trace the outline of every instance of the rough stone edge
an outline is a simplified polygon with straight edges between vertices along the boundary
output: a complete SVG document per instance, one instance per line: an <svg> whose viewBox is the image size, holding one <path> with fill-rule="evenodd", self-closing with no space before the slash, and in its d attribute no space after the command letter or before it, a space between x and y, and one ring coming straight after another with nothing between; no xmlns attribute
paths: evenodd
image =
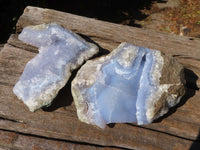
<svg viewBox="0 0 200 150"><path fill-rule="evenodd" d="M150 123L157 118L163 115L167 112L169 108L178 104L182 96L184 95L185 91L184 85L183 66L180 64L175 60L174 59L167 56L161 52L157 50L153 50L154 52L154 56L158 58L155 58L160 61L158 66L155 65L152 71L154 74L156 69L161 68L158 75L155 75L157 76L153 78L157 84L162 86L161 94L159 95L160 99L156 98L156 100L150 98L151 102L152 107L153 106L151 110L151 114L150 118L147 114L150 112L146 112L147 119ZM122 43L112 52L106 56L101 57L94 60L87 61L87 63L78 71L77 75L73 81L72 82L72 93L75 103L77 110L78 116L80 120L89 124L95 124L91 121L93 120L88 119L84 112L88 111L83 109L86 108L88 109L89 105L87 103L83 102L83 97L82 97L78 87L78 86L75 85L78 83L77 78L81 76L79 75L82 70L88 70L85 68L89 68L97 66L99 62L103 63L101 62L107 63L103 61L105 61L114 55L118 52L117 49L119 49L126 43ZM172 68L176 70L178 74L177 73L171 81L164 82L167 80L166 77L170 77L171 79L171 76L163 76L166 72L170 73L169 69L169 65L170 63L173 67ZM97 76L93 76L95 80L91 83L90 82L89 86L93 84L97 79ZM181 76L180 81L178 75L180 72ZM97 70L92 70L94 75ZM174 98L174 96L177 91L178 95ZM87 81L83 81L79 84L83 84L85 83L82 83ZM178 66L178 69L172 65ZM173 81L178 78L178 81ZM80 99L82 99L82 102L79 102ZM88 74L90 73L86 72L84 73ZM172 89L176 89L176 92L174 90ZM101 66L98 67L101 68ZM81 78L83 77L82 75Z"/></svg>
<svg viewBox="0 0 200 150"><path fill-rule="evenodd" d="M168 112L169 108L174 106L178 104L185 93L185 86L184 67L174 59L170 57L169 57L163 53L161 53L161 57L163 57L164 61L164 62L160 79L160 86L165 86L166 84L166 87L159 99L155 100L152 100L153 109L149 110L148 109L146 115L149 122L153 122L156 119L162 116ZM171 70L169 70L169 65L173 67L170 67Z"/></svg>
<svg viewBox="0 0 200 150"><path fill-rule="evenodd" d="M129 44L130 43L123 42L115 49L110 53L107 55L91 60L87 61L86 64L83 65L77 73L76 77L73 79L71 88L72 94L75 104L77 111L77 113L79 120L88 124L93 124L95 125L93 117L94 113L90 107L92 107L92 105L91 105L86 102L84 102L84 99L80 91L80 86L83 85L87 85L89 88L96 80L100 80L99 76L98 75L99 71L103 65L107 63L107 61L117 54L121 49L123 47L127 44ZM102 123L100 127L103 128L105 128L106 124L102 118ZM87 82L87 78L93 79L92 82ZM97 68L92 70L91 68ZM83 70L89 70L87 71L81 71ZM121 64L124 65L128 65L126 64ZM123 62L118 62L121 63Z"/></svg>
<svg viewBox="0 0 200 150"><path fill-rule="evenodd" d="M29 101L25 102L22 100L21 96L18 96L16 93L15 95L27 105L30 111L33 112L45 106L49 106L53 100L57 95L60 89L64 87L71 75L71 73L72 71L82 65L84 61L88 60L90 58L94 55L98 53L99 52L99 48L94 44L86 41L81 37L75 33L70 30L65 28L69 32L80 40L88 44L90 48L85 52L80 54L79 58L77 60L74 64L70 64L69 66L66 66L65 70L65 74L70 73L70 74L66 75L65 81L63 83L63 81L56 85L57 84L52 85L51 87L51 95L47 95L50 97L46 98L44 97L46 97L44 93L47 93L48 90L49 92L49 88L39 96L38 97L37 99L34 99L34 104L33 101L30 99ZM27 28L29 28L39 30L46 29L49 24L42 24L38 25L32 26L27 26ZM49 23L54 25L58 25L60 24L53 23ZM14 94L15 93L14 91L14 87L13 90ZM52 94L53 93L55 94Z"/></svg>

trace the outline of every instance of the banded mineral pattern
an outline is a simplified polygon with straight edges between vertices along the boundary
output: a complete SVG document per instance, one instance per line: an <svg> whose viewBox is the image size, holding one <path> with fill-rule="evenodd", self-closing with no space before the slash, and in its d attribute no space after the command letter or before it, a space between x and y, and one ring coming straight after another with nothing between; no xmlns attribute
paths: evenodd
<svg viewBox="0 0 200 150"><path fill-rule="evenodd" d="M75 78L72 82L72 92L77 110L78 116L80 120L89 124L93 124L98 126L104 128L106 124L113 123L127 123L136 122L139 124L147 124L166 113L169 108L177 104L185 92L184 85L183 66L172 58L166 56L159 51L137 46L134 46L128 43L121 43L119 47L106 56L104 56L94 60L89 60L78 72Z"/></svg>
<svg viewBox="0 0 200 150"><path fill-rule="evenodd" d="M87 42L79 36L71 31L63 28L55 23L46 24L25 27L22 32L19 36L19 39L26 43L33 45L39 48L39 53L31 60L27 64L19 80L14 87L13 91L19 99L22 99L25 104L29 107L30 111L34 111L46 105L50 105L53 98L57 95L59 90L66 84L70 76L72 71L80 66L83 62L91 57L98 52L98 48L93 44Z"/></svg>

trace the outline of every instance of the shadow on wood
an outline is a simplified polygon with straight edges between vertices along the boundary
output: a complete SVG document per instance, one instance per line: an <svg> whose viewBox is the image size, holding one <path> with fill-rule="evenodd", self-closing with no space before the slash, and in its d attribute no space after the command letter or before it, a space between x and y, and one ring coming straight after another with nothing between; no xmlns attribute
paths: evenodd
<svg viewBox="0 0 200 150"><path fill-rule="evenodd" d="M60 90L58 94L54 99L50 105L51 106L45 107L43 107L42 110L45 111L50 112L54 111L59 108L61 107L65 107L71 105L71 104L73 100L73 98L71 92L71 85L72 79L73 79L75 75L78 70L78 68L72 75L65 86Z"/></svg>
<svg viewBox="0 0 200 150"><path fill-rule="evenodd" d="M68 142L74 141L73 148L77 143L86 143L90 145L99 145L106 149L106 146L120 147L120 148L157 150L164 149L189 149L198 146L196 139L199 134L200 112L199 113L200 102L199 104L200 91L195 91L195 84L193 85L200 74L200 64L198 60L200 57L199 51L200 47L200 42L198 39L190 40L186 37L182 37L174 36L152 31L144 30L132 27L124 26L101 21L52 10L33 7L28 7L18 22L17 30L19 31L26 26L50 22L57 22L69 29L85 35L91 38L104 48L110 50L115 48L120 42L125 41L137 45L160 50L165 53L171 55L178 55L177 60L192 71L186 72L191 80L191 82L187 82L187 87L194 87L191 93L189 92L185 99L187 102L169 117L160 122L143 126L138 126L135 124L116 124L114 128L107 127L104 131L96 127L82 123L78 120L75 109L73 104L70 105L73 99L63 99L58 97L54 103L54 107L45 111L53 111L51 112L45 112L40 110L34 113L29 112L27 108L12 94L13 85L17 80L27 62L36 55L28 46L24 46L17 42L17 35L13 36L0 53L0 93L1 97L0 110L0 116L4 118L0 120L0 128L15 133L19 132L24 134L50 138L53 140L58 139ZM70 90L68 93L64 90L70 89L70 83L61 92L69 96ZM7 144L10 149L17 149L12 145L14 140L11 140L11 144ZM62 106L66 106L67 110L62 109L54 110ZM17 142L23 145L23 138ZM34 144L33 138L28 142ZM196 93L193 97L188 100L186 99ZM49 144L45 143L52 146L55 142ZM85 149L82 147L76 149ZM195 72L196 76L191 72Z"/></svg>
<svg viewBox="0 0 200 150"><path fill-rule="evenodd" d="M200 142L199 144L200 138L200 130L198 136L196 139L192 144L190 148L190 150L200 150Z"/></svg>
<svg viewBox="0 0 200 150"><path fill-rule="evenodd" d="M185 68L184 72L185 71L186 85L186 87L190 89L199 90L198 86L197 85L197 81L199 78L193 71Z"/></svg>
<svg viewBox="0 0 200 150"><path fill-rule="evenodd" d="M157 1L160 3L166 2L167 1L159 0L130 0L120 1L108 0L110 1L104 0L100 1L88 0L60 0L59 2L55 1L44 0L40 1L36 0L37 1L28 1L24 0L18 1L12 0L8 0L6 1L0 1L0 32L1 34L0 39L0 43L2 42L6 42L7 38L8 38L10 33L14 33L15 27L15 25L19 17L22 13L25 7L29 5L32 6L36 6L45 8L49 8L80 15L107 21L118 23L127 24L133 26L141 27L141 26L135 23L135 19L138 20L142 20L144 19L148 16L140 11L141 10L145 8L149 9L151 6L153 2Z"/></svg>
<svg viewBox="0 0 200 150"><path fill-rule="evenodd" d="M79 35L88 42L91 43L96 44L94 45L98 46L99 50L99 52L91 58L89 59L93 59L99 57L100 57L109 53L110 53L110 51L101 47L99 44L87 36L83 34L79 33L76 33Z"/></svg>
<svg viewBox="0 0 200 150"><path fill-rule="evenodd" d="M82 65L80 67L73 71L71 76L66 85L61 89L56 97L55 97L50 106L46 106L41 109L44 111L51 112L56 110L57 109L61 107L65 107L71 105L73 100L73 98L71 92L71 83L72 81L75 77L78 71ZM92 57L91 59L102 56L103 55L108 54L109 52L108 50L104 49L103 48L99 46L99 44L93 41L93 40L86 36L81 34L78 34L87 41L94 44L98 46L99 50L99 53Z"/></svg>
<svg viewBox="0 0 200 150"><path fill-rule="evenodd" d="M106 125L109 127L110 128L114 128L116 123L111 123Z"/></svg>

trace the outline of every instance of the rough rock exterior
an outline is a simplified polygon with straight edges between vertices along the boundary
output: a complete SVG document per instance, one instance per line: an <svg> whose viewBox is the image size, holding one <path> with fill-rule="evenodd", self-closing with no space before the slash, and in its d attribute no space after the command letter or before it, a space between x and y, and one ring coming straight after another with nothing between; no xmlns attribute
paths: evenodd
<svg viewBox="0 0 200 150"><path fill-rule="evenodd" d="M34 111L45 105L49 105L58 92L67 82L70 76L72 71L81 65L84 61L88 59L98 52L98 48L93 44L87 42L76 34L71 31L65 29L54 23L49 24L45 24L34 26L30 26L25 28L19 36L19 39L27 43L39 47L39 53L31 60L27 64L19 80L14 87L13 91L19 99L22 99L25 104L29 107L30 111Z"/></svg>
<svg viewBox="0 0 200 150"><path fill-rule="evenodd" d="M75 78L72 82L72 93L75 103L77 109L77 113L80 120L89 124L93 124L103 128L109 123L125 123L136 122L139 124L147 124L166 113L169 108L177 104L185 93L184 82L183 66L177 62L172 58L166 56L159 51L136 46L126 43L121 43L119 47L106 56L104 56L94 60L89 60L78 72Z"/></svg>

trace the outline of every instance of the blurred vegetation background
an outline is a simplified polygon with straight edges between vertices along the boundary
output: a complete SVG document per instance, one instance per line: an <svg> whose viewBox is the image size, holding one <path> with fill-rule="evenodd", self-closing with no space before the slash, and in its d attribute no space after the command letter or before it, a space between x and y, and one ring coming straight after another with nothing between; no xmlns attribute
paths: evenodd
<svg viewBox="0 0 200 150"><path fill-rule="evenodd" d="M44 8L48 8L62 11L79 15L107 21L127 25L138 27L145 27L149 25L152 25L148 27L156 27L155 30L174 33L175 34L179 34L180 26L187 26L192 32L195 27L195 32L199 33L200 22L200 0L0 0L0 43L5 43L10 35L15 32L15 26L18 19L26 6L35 6ZM180 5L174 8L171 7L159 8L157 4L167 3L169 1L180 1ZM158 15L157 20L158 24L155 26L151 16L156 13L163 15ZM159 21L163 19L165 21ZM196 36L200 35L200 34L196 34Z"/></svg>
<svg viewBox="0 0 200 150"><path fill-rule="evenodd" d="M102 20L111 21L109 22L121 23L125 20L129 19L131 20L129 24L134 26L134 19L142 19L146 17L146 16L142 14L139 10L146 8L150 8L151 5L153 0L117 0L119 1L113 0L0 0L0 43L5 42L8 38L11 33L15 32L15 25L19 17L23 12L24 8L29 5L32 6L55 9L58 10L71 13L94 18Z"/></svg>

